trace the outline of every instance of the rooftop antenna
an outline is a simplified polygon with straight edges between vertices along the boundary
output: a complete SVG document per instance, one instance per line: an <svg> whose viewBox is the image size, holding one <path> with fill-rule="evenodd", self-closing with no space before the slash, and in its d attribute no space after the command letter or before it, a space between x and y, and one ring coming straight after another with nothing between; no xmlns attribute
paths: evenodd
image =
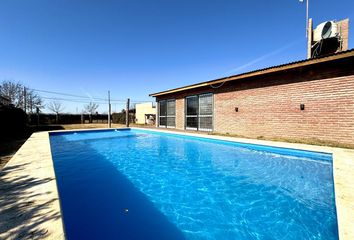
<svg viewBox="0 0 354 240"><path fill-rule="evenodd" d="M306 38L308 38L308 29L309 25L308 27L309 23L308 25L309 19L309 0L305 0L306 2ZM305 1L303 0L298 0L302 3Z"/></svg>

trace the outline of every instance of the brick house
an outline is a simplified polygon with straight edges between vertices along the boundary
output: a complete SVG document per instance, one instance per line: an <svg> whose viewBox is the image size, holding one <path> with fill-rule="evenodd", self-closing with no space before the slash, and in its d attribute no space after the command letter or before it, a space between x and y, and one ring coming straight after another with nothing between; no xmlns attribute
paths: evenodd
<svg viewBox="0 0 354 240"><path fill-rule="evenodd" d="M337 142L347 144L354 144L354 49L344 52L322 57L300 61L245 73L151 94L149 95L156 98L158 110L157 127L174 128L182 130L211 131L218 133L239 135L246 137L256 138L261 136L267 138L306 139L313 139Z"/></svg>

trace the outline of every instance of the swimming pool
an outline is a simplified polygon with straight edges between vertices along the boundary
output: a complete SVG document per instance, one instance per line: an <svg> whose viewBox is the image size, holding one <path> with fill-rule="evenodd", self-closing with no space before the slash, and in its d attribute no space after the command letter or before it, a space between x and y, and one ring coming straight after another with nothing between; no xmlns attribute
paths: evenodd
<svg viewBox="0 0 354 240"><path fill-rule="evenodd" d="M50 140L66 235L68 239L338 239L338 234L332 171L332 158L331 154L285 149L164 133L133 129L135 130L115 130L51 133Z"/></svg>

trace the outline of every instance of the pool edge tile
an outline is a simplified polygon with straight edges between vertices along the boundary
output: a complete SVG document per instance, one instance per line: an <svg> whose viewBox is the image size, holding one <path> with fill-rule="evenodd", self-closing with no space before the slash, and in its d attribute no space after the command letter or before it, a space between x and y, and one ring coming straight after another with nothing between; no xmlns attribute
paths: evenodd
<svg viewBox="0 0 354 240"><path fill-rule="evenodd" d="M335 149L333 153L333 170L335 189L335 197L337 213L337 217L339 232L339 239L344 240L354 239L354 229L353 225L354 213L354 185L350 183L354 183L354 151L345 149Z"/></svg>

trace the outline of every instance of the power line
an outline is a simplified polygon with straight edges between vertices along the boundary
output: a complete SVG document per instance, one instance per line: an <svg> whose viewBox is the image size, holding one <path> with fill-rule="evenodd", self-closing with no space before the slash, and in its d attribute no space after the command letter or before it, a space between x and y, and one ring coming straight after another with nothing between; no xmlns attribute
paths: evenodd
<svg viewBox="0 0 354 240"><path fill-rule="evenodd" d="M65 101L69 102L82 103L89 103L93 101L86 101L83 99L79 100L81 99L67 99L63 98L51 97L41 96L41 98L49 100ZM106 102L103 102L95 101L95 103L104 104L106 104Z"/></svg>
<svg viewBox="0 0 354 240"><path fill-rule="evenodd" d="M35 89L31 88L27 88L33 91L45 93L47 93L59 95L72 97L81 98L81 100L85 99L89 99L91 102L95 100L103 101L107 101L102 104L108 103L108 99L97 97L91 97L79 95L72 94L60 92L44 90ZM111 102L120 102L124 103L127 101L125 100L111 99ZM131 100L132 103L138 103L147 102L145 101L135 100ZM65 99L65 100L69 100L70 99ZM64 99L62 100L64 101Z"/></svg>
<svg viewBox="0 0 354 240"><path fill-rule="evenodd" d="M67 98L57 97L41 96L41 98L49 100L65 101L70 102L84 103L88 103L93 102L101 104L106 104L109 102L103 101L92 101L88 99L87 100L83 99L77 99ZM115 104L124 105L126 101L121 101L117 102L114 102L111 104ZM133 104L138 103L132 101Z"/></svg>
<svg viewBox="0 0 354 240"><path fill-rule="evenodd" d="M66 101L81 102L88 103L92 102L106 104L108 103L108 99L107 101L103 100L99 100L85 99L80 99L68 98L56 97L42 96L40 97L45 99L60 100ZM127 101L120 101L118 102L116 103L118 104L123 104Z"/></svg>
<svg viewBox="0 0 354 240"><path fill-rule="evenodd" d="M49 93L59 95L69 96L72 97L76 97L88 99L94 99L105 100L107 99L92 97L92 98L87 96L83 96L71 94L59 92L49 91L45 90L33 89L29 89L37 92Z"/></svg>

